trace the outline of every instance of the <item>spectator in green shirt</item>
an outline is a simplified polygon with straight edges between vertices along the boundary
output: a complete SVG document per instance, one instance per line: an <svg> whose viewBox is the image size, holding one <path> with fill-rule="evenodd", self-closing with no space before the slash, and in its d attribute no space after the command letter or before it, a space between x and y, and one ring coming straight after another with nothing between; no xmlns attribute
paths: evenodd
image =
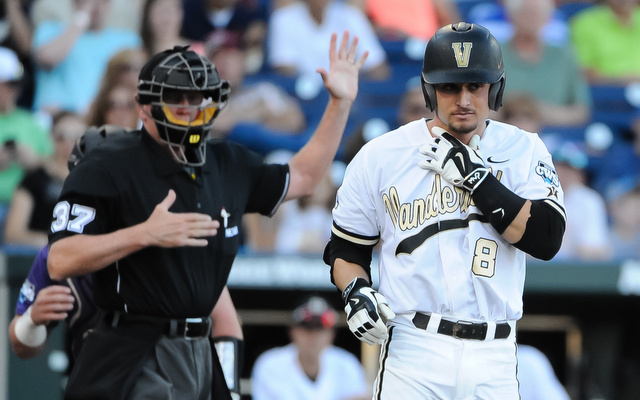
<svg viewBox="0 0 640 400"><path fill-rule="evenodd" d="M25 171L38 165L44 157L52 154L52 144L47 130L34 114L27 110L17 107L17 102L20 92L20 87L23 76L23 67L16 55L11 49L0 47L0 221L4 222L4 216L14 190L22 179Z"/></svg>
<svg viewBox="0 0 640 400"><path fill-rule="evenodd" d="M591 96L587 82L577 61L573 48L569 45L552 45L545 42L542 35L542 31L554 13L555 7L553 0L524 1L520 0L505 0L504 5L514 33L508 42L502 44L503 59L507 73L507 83L504 94L505 100L525 94L534 97L541 116L541 126L581 126L589 120L591 108Z"/></svg>
<svg viewBox="0 0 640 400"><path fill-rule="evenodd" d="M571 38L576 48L580 63L585 70L590 83L595 84L623 85L640 80L640 6L638 0L603 0L601 4L590 7L576 14L570 22Z"/></svg>

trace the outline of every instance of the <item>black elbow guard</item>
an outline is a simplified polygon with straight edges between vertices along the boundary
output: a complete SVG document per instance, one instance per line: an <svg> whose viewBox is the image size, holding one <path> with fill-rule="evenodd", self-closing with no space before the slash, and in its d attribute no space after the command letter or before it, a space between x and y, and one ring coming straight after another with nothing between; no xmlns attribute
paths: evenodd
<svg viewBox="0 0 640 400"><path fill-rule="evenodd" d="M536 200L531 202L530 216L527 222L525 231L521 239L513 245L519 249L534 257L545 261L549 261L556 255L560 248L566 224L566 220L564 210L558 205L548 200Z"/></svg>
<svg viewBox="0 0 640 400"><path fill-rule="evenodd" d="M334 233L332 233L331 238L324 250L323 257L324 262L331 267L331 281L335 286L335 282L333 276L333 270L336 258L339 258L351 263L354 263L362 267L367 273L370 283L371 281L371 275L370 266L372 259L373 249L376 245L364 245L353 243L338 236Z"/></svg>

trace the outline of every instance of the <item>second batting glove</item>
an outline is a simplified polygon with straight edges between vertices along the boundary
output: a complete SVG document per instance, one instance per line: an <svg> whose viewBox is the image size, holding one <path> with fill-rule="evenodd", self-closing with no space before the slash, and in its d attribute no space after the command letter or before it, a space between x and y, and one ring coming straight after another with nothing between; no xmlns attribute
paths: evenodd
<svg viewBox="0 0 640 400"><path fill-rule="evenodd" d="M385 297L381 294L374 290L366 280L361 278L356 278L341 292L346 305L345 310L349 328L356 337L369 345L381 344L388 338L388 329L385 322L395 317L395 314L390 307Z"/></svg>
<svg viewBox="0 0 640 400"><path fill-rule="evenodd" d="M478 146L480 139L478 135L474 135L467 146L449 133L438 127L435 127L431 129L437 136L433 141L420 147L419 152L427 157L427 159L419 162L419 166L424 169L431 170L439 174L448 182L458 187L463 187L472 193L475 189L486 177L490 173L489 169L485 167L483 158Z"/></svg>

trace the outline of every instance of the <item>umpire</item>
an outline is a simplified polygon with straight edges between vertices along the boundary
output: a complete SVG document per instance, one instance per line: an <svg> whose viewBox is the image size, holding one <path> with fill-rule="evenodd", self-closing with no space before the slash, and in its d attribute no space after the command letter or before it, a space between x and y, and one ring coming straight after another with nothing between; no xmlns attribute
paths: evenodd
<svg viewBox="0 0 640 400"><path fill-rule="evenodd" d="M331 96L325 113L310 141L285 165L266 165L260 156L236 144L224 141L207 141L206 136L217 114L222 110L230 92L228 83L220 78L214 64L185 47L176 47L153 56L140 71L137 100L142 129L126 138L109 142L78 163L67 179L55 209L51 226L48 268L53 280L93 272L95 300L106 316L99 326L87 336L66 390L65 399L229 399L229 394L222 380L219 364L208 339L211 324L209 316L226 282L239 245L239 229L243 214L251 211L271 216L283 201L311 194L335 155L358 87L358 72L367 56L355 59L357 37L350 46L346 31L338 47L336 34L331 36L330 71L318 69Z"/></svg>

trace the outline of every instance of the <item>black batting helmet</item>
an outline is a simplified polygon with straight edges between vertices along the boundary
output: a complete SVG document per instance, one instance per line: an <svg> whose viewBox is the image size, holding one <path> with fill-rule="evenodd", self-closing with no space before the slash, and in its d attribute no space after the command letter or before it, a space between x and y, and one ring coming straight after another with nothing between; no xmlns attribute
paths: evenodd
<svg viewBox="0 0 640 400"><path fill-rule="evenodd" d="M427 107L432 111L437 108L436 93L433 85L441 83L461 83L470 82L491 84L489 91L489 109L496 111L501 106L505 83L505 75L501 48L494 36L485 28L479 25L462 22L447 25L439 29L429 41L426 47L425 51L421 76L422 88Z"/></svg>
<svg viewBox="0 0 640 400"><path fill-rule="evenodd" d="M186 165L195 166L204 164L205 160L204 143L215 118L226 103L230 90L228 82L221 79L215 66L206 58L188 49L188 46L177 46L172 49L156 54L143 67L139 75L137 103L151 105L151 116L155 121L161 140L167 143L176 160ZM177 92L202 94L202 100L195 104L190 101L188 106L181 106L192 110L197 108L198 114L194 120L188 121L177 118L171 111L168 105L176 102L169 100L169 93Z"/></svg>

